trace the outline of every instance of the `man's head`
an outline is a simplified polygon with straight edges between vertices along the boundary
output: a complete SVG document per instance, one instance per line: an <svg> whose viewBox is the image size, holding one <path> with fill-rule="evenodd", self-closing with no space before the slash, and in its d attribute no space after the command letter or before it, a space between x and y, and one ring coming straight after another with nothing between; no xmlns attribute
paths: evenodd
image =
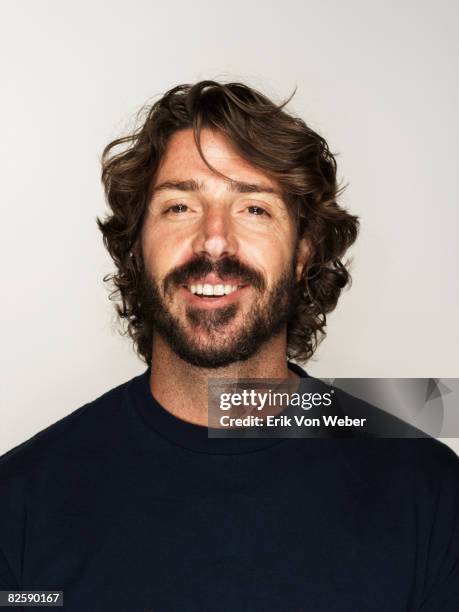
<svg viewBox="0 0 459 612"><path fill-rule="evenodd" d="M165 338L180 357L199 367L218 367L252 356L261 345L284 327L291 313L292 296L295 280L295 255L296 229L294 220L282 198L276 182L239 156L222 132L204 128L201 133L201 148L205 158L221 176L205 164L196 147L191 129L180 130L171 137L155 178L140 238L143 266L142 300L145 318L151 318L151 325ZM303 262L306 251L304 247L301 255Z"/></svg>
<svg viewBox="0 0 459 612"><path fill-rule="evenodd" d="M104 151L102 176L112 214L104 221L97 220L107 247L119 270L112 278L122 301L117 313L128 321L128 330L142 359L150 363L153 337L156 332L184 360L201 367L218 367L253 356L272 337L286 332L288 357L306 360L314 350L325 321L350 277L340 259L357 234L357 219L337 206L336 163L324 139L308 128L302 120L295 118L254 90L237 83L225 84L208 81L173 88L151 107L141 127L132 135L113 142ZM114 154L114 146L128 144L126 149Z"/></svg>

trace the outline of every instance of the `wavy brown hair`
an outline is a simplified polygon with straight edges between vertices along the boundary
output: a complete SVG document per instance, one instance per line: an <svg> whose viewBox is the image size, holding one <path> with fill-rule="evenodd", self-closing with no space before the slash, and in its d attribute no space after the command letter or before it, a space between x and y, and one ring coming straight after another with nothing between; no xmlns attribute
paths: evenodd
<svg viewBox="0 0 459 612"><path fill-rule="evenodd" d="M310 248L309 258L292 297L294 307L287 325L287 358L304 361L311 357L320 341L325 335L326 315L335 308L341 291L350 281L348 265L341 262L345 252L357 237L359 219L339 206L336 200L342 191L337 182L337 163L325 140L301 119L285 111L285 107L294 94L280 104L275 104L261 93L242 83L222 83L208 80L174 87L152 105L143 109L140 125L129 135L116 139L105 147L102 156L102 181L110 211L104 220L96 218L105 245L118 270L104 277L104 281L113 284L110 299L118 301L115 308L119 317L127 322L126 332L132 338L136 352L147 364L151 363L153 330L142 314L140 279L143 263L138 243L155 176L171 135L179 130L192 128L197 148L205 163L213 170L203 155L200 145L201 128L217 129L229 138L239 155L277 181L282 190L283 198L295 216L299 238L306 237Z"/></svg>

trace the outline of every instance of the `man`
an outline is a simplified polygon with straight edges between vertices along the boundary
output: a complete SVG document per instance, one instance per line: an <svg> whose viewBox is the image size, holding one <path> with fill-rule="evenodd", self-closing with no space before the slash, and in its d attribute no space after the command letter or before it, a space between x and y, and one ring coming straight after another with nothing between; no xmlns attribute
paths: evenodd
<svg viewBox="0 0 459 612"><path fill-rule="evenodd" d="M102 176L112 214L98 224L118 270L114 277L119 314L148 370L77 410L5 455L0 462L0 585L3 590L63 590L65 610L243 611L457 611L459 607L458 457L444 445L432 439L342 439L332 434L323 439L215 438L208 435L207 397L209 379L285 379L297 386L309 376L292 359L307 361L323 334L327 316L350 277L341 258L357 236L357 218L337 205L336 163L323 138L261 94L242 84L205 81L171 89L151 108L138 132L109 144L104 152Z"/></svg>

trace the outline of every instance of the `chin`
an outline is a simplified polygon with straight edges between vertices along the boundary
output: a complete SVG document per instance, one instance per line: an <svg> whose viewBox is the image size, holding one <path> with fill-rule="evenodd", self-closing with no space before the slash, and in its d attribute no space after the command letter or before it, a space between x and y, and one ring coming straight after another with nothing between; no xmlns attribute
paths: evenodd
<svg viewBox="0 0 459 612"><path fill-rule="evenodd" d="M198 349L186 351L179 355L182 359L191 365L201 368L208 369L216 369L226 367L234 363L244 361L251 357L251 353L246 355L237 353L232 350L221 351L215 350L207 351Z"/></svg>
<svg viewBox="0 0 459 612"><path fill-rule="evenodd" d="M172 340L173 349L180 358L192 365L203 368L214 369L228 366L236 362L244 361L251 357L259 347L247 341L240 327L228 325L224 330L211 333L199 332L187 333L180 339L176 337L167 339L170 344Z"/></svg>

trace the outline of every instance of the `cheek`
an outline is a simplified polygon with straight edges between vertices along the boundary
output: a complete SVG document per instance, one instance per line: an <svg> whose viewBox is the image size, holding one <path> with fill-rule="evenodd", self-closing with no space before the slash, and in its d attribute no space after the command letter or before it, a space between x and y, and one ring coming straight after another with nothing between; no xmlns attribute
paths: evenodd
<svg viewBox="0 0 459 612"><path fill-rule="evenodd" d="M184 238L172 233L168 235L156 228L147 226L142 235L142 248L145 265L151 274L157 278L162 278L172 269L177 267L185 261L188 250L187 242L182 239Z"/></svg>
<svg viewBox="0 0 459 612"><path fill-rule="evenodd" d="M252 267L262 272L270 285L277 279L284 270L290 259L292 246L290 242L291 238L283 234L278 236L272 236L262 239L256 239L246 240L242 248L243 259Z"/></svg>

